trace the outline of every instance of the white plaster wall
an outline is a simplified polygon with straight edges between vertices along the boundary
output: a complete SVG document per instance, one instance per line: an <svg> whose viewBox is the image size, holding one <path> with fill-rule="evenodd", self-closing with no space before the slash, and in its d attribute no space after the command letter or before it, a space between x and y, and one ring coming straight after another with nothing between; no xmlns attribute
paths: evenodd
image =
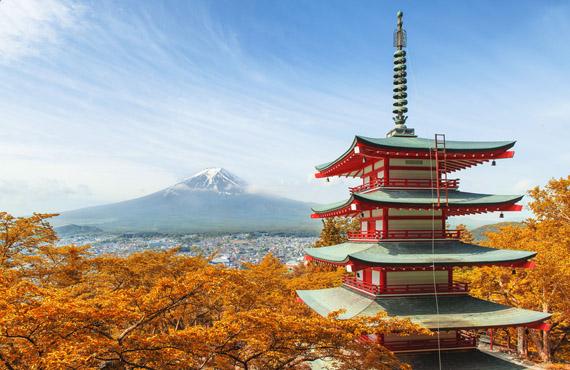
<svg viewBox="0 0 570 370"><path fill-rule="evenodd" d="M388 286L392 285L407 284L433 284L434 280L433 275L435 272L435 279L436 283L448 283L448 272L446 271L388 271L386 276Z"/></svg>
<svg viewBox="0 0 570 370"><path fill-rule="evenodd" d="M429 171L407 170L390 170L390 178L393 179L436 179L437 177L435 171L430 171L432 172L431 176Z"/></svg>
<svg viewBox="0 0 570 370"><path fill-rule="evenodd" d="M431 219L424 220L388 220L388 229L391 230L432 230L432 226L434 230L442 230L442 223L440 219L435 219L433 223Z"/></svg>
<svg viewBox="0 0 570 370"><path fill-rule="evenodd" d="M391 208L393 209L389 209L389 215L392 216L410 216L414 215L425 216L432 216L432 210L419 210L399 209L395 209ZM441 216L441 210L435 210L434 214L437 216Z"/></svg>

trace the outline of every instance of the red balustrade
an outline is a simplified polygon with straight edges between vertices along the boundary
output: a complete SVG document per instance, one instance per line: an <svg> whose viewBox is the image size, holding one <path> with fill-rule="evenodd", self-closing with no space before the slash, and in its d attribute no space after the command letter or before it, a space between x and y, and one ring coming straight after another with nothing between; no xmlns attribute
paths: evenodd
<svg viewBox="0 0 570 370"><path fill-rule="evenodd" d="M389 341L384 343L383 346L394 352L442 348L446 349L461 348L471 348L477 346L477 338L474 336L461 334L456 338L440 338L438 347L438 338L417 340L409 339L405 340Z"/></svg>
<svg viewBox="0 0 570 370"><path fill-rule="evenodd" d="M358 290L375 295L381 294L381 286L373 284L360 280L355 277L351 276L343 276L343 284L349 287L355 288Z"/></svg>
<svg viewBox="0 0 570 370"><path fill-rule="evenodd" d="M466 293L468 290L468 284L463 282L454 282L450 283L424 284L407 284L389 285L381 289L381 294L405 294L428 293L436 292L441 293Z"/></svg>
<svg viewBox="0 0 570 370"><path fill-rule="evenodd" d="M365 240L375 241L389 239L433 239L431 238L440 239L459 239L461 236L461 230L391 230L383 231L374 230L370 231L362 231L348 232L347 236L350 241Z"/></svg>
<svg viewBox="0 0 570 370"><path fill-rule="evenodd" d="M343 279L343 284L348 287L353 288L372 295L396 294L401 295L413 294L432 293L436 292L441 293L464 293L468 292L468 283L460 282L429 284L393 284L385 286L382 286L362 281L353 276L345 276Z"/></svg>
<svg viewBox="0 0 570 370"><path fill-rule="evenodd" d="M371 231L349 231L347 232L347 236L349 240L378 240L383 239L382 232L380 231L373 230Z"/></svg>
<svg viewBox="0 0 570 370"><path fill-rule="evenodd" d="M370 182L359 186L349 188L352 193L362 192L382 187L409 188L437 188L437 180L425 179L398 179L396 178L387 180L383 179L374 179ZM439 180L440 188L457 189L459 185L459 179L449 179L447 180Z"/></svg>

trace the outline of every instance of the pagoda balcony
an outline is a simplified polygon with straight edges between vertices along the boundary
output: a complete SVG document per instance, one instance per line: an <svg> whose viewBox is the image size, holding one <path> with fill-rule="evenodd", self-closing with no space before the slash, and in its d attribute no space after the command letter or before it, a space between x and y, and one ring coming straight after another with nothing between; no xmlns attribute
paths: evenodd
<svg viewBox="0 0 570 370"><path fill-rule="evenodd" d="M387 231L373 230L371 231L361 231L347 232L347 236L350 241L377 241L384 240L415 239L459 239L461 236L461 230L389 230Z"/></svg>
<svg viewBox="0 0 570 370"><path fill-rule="evenodd" d="M399 179L395 178L390 180L381 179L377 179L368 183L358 186L349 188L351 193L360 193L376 189L381 187L392 188L417 188L424 189L437 188L437 180L425 179ZM453 179L443 180L439 180L439 188L456 189L459 187L459 179Z"/></svg>
<svg viewBox="0 0 570 370"><path fill-rule="evenodd" d="M425 350L450 349L469 348L473 348L477 346L477 337L469 333L462 331L461 330L456 338L443 338L439 339L439 346L437 338L416 340L412 339L406 339L391 341L381 344L386 348L394 352L419 351Z"/></svg>
<svg viewBox="0 0 570 370"><path fill-rule="evenodd" d="M447 294L454 293L468 293L468 283L462 282L441 283L431 284L398 284L383 286L362 281L353 276L343 276L343 285L347 287L369 295L377 296L390 295L415 295L413 294L443 293Z"/></svg>

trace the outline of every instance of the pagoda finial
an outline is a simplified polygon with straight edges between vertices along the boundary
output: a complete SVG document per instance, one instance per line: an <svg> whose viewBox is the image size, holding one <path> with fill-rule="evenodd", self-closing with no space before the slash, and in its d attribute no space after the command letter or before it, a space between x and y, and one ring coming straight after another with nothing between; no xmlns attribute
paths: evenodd
<svg viewBox="0 0 570 370"><path fill-rule="evenodd" d="M393 96L394 100L393 105L393 110L395 127L388 132L387 136L402 136L415 137L414 129L408 129L405 124L408 117L404 114L408 112L407 105L407 94L406 51L404 50L407 41L406 32L403 27L403 12L398 10L397 17L397 28L394 34L394 46L397 50L394 54L394 81Z"/></svg>

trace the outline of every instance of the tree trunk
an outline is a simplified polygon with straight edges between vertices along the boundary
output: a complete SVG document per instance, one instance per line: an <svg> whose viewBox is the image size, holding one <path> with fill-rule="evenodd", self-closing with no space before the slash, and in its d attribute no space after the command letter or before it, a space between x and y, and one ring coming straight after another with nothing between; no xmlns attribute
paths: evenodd
<svg viewBox="0 0 570 370"><path fill-rule="evenodd" d="M546 362L550 362L551 360L550 346L549 337L549 332L545 330L544 330L540 332L540 333L542 337L542 349L541 358ZM543 310L543 312L548 312L549 308L549 306L547 302L543 302L542 306Z"/></svg>
<svg viewBox="0 0 570 370"><path fill-rule="evenodd" d="M542 347L543 355L540 357L543 357L545 362L550 362L551 360L550 344L549 339L548 331L544 330L540 333L542 333L542 340L543 344Z"/></svg>
<svg viewBox="0 0 570 370"><path fill-rule="evenodd" d="M548 332L537 329L531 329L530 333L530 337L537 350L540 357L541 361L545 362L549 362L550 358L548 338Z"/></svg>
<svg viewBox="0 0 570 370"><path fill-rule="evenodd" d="M526 359L528 356L528 348L527 346L525 332L527 330L523 327L517 327L517 352L520 357Z"/></svg>

